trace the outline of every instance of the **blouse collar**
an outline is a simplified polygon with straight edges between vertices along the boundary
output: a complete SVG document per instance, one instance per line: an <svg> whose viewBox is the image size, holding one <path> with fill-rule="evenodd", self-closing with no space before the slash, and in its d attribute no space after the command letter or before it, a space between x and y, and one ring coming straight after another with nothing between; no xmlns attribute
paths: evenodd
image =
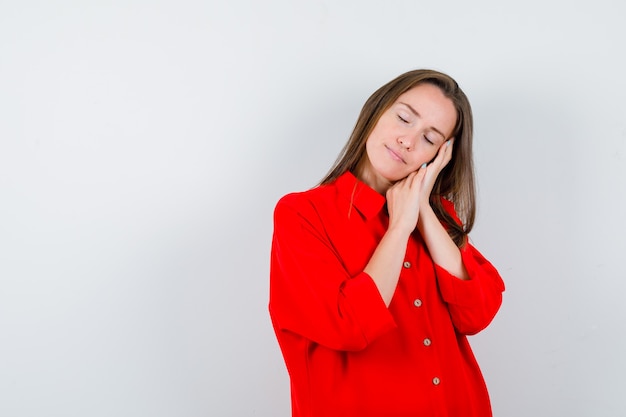
<svg viewBox="0 0 626 417"><path fill-rule="evenodd" d="M368 219L372 218L378 214L384 206L386 202L386 198L377 192L369 186L354 176L351 172L347 171L336 180L336 185L340 194L348 199L359 212Z"/></svg>

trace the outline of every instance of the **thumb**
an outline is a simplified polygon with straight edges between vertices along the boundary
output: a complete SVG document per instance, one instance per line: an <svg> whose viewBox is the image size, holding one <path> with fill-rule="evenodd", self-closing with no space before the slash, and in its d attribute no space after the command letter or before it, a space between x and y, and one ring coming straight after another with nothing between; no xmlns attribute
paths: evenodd
<svg viewBox="0 0 626 417"><path fill-rule="evenodd" d="M420 186L421 188L421 184L422 184L428 168L426 163L425 163L416 171L411 183L411 186Z"/></svg>

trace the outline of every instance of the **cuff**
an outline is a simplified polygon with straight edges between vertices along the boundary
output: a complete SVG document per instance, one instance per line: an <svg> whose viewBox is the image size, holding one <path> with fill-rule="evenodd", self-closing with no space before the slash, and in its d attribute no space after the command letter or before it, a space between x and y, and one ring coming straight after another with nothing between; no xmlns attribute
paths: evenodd
<svg viewBox="0 0 626 417"><path fill-rule="evenodd" d="M348 307L352 312L362 331L367 343L372 341L388 331L397 327L392 315L383 300L372 278L366 272L362 272L353 278L346 281L341 292Z"/></svg>
<svg viewBox="0 0 626 417"><path fill-rule="evenodd" d="M446 303L463 306L472 306L482 302L483 298L483 290L481 281L477 274L475 273L477 266L471 254L467 251L462 250L461 253L463 263L469 276L469 280L463 280L453 275L439 265L435 265L435 270L440 290L443 298Z"/></svg>

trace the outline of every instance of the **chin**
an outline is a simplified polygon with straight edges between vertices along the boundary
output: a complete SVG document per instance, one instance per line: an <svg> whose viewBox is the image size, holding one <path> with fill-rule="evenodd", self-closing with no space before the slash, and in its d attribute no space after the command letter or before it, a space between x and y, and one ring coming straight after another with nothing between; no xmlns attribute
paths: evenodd
<svg viewBox="0 0 626 417"><path fill-rule="evenodd" d="M397 174L397 173L394 175L385 175L383 176L387 181L391 183L395 183L402 180L407 177L409 173L404 174L406 173Z"/></svg>

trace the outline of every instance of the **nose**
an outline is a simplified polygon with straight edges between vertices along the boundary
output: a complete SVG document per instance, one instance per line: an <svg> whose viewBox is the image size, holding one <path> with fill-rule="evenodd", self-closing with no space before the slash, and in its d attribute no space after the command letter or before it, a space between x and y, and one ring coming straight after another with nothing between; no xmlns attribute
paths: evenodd
<svg viewBox="0 0 626 417"><path fill-rule="evenodd" d="M403 136L397 138L398 143L408 151L412 150L412 149L414 142L413 138L412 138L408 136Z"/></svg>

